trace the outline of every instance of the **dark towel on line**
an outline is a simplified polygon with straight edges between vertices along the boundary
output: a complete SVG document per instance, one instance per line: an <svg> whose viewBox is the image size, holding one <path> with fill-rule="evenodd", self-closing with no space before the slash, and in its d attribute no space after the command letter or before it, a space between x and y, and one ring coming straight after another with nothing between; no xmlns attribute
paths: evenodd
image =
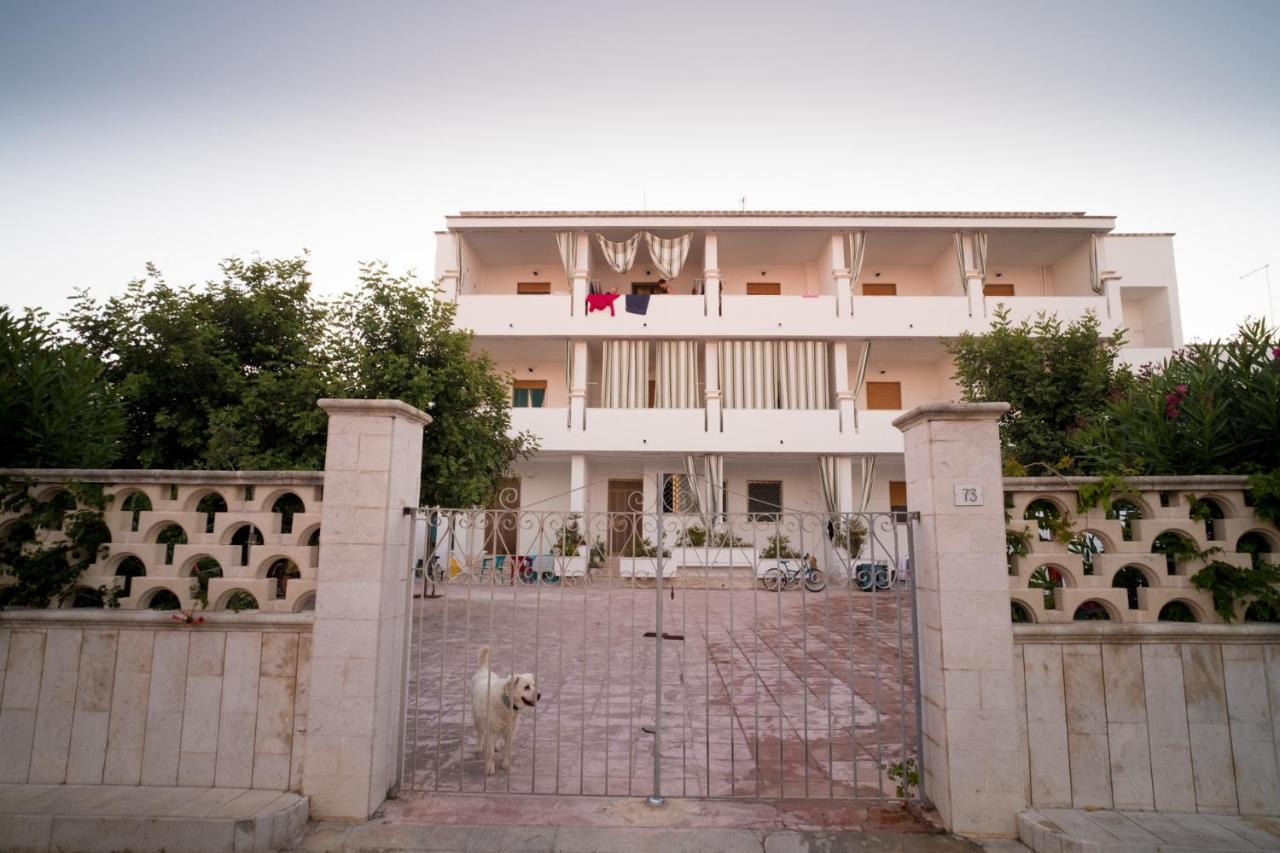
<svg viewBox="0 0 1280 853"><path fill-rule="evenodd" d="M644 315L647 314L650 298L650 294L630 294L625 296L625 310L629 313Z"/></svg>

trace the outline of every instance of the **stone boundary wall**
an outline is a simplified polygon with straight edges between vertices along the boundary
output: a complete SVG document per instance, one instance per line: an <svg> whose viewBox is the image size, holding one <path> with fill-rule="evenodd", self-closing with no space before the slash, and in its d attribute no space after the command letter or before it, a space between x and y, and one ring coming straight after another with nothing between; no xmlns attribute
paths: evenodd
<svg viewBox="0 0 1280 853"><path fill-rule="evenodd" d="M1198 552L1216 546L1223 550L1208 558L1244 567L1252 566L1250 553L1239 550L1241 537L1265 544L1264 558L1271 562L1280 561L1280 531L1255 516L1247 501L1245 476L1204 476L1196 477L1132 477L1125 480L1138 491L1137 497L1124 497L1140 514L1126 521L1116 510L1117 498L1084 514L1077 512L1078 487L1099 482L1098 478L1072 477L1005 478L1004 485L1009 530L1030 529L1029 555L1009 557L1010 597L1034 623L1072 622L1082 604L1102 611L1111 622L1140 623L1159 621L1163 609L1173 601L1186 605L1198 623L1221 623L1208 593L1193 588L1190 577L1205 564L1198 560L1172 560L1152 549L1158 537L1171 534L1190 541ZM1103 550L1086 558L1078 544L1065 545L1048 537L1027 510L1037 501L1050 503L1062 517L1068 516L1078 535L1087 532ZM1192 519L1187 494L1212 501L1222 517L1207 521ZM1033 573L1042 568L1056 572L1062 583L1046 596L1045 590L1030 587ZM1124 586L1116 586L1116 575L1128 568L1140 573L1145 585L1137 588L1135 601ZM1235 620L1245 619L1246 603L1240 605Z"/></svg>
<svg viewBox="0 0 1280 853"><path fill-rule="evenodd" d="M1014 625L1015 684L1026 763L1008 771L1021 773L1028 803L1038 808L1091 808L1256 815L1280 815L1280 625L1113 624L1092 622L1063 625Z"/></svg>
<svg viewBox="0 0 1280 853"><path fill-rule="evenodd" d="M93 609L15 610L0 612L0 783L189 786L300 790L307 718L312 614L208 613L202 625L178 623L172 613Z"/></svg>
<svg viewBox="0 0 1280 853"><path fill-rule="evenodd" d="M201 561L216 560L222 575L208 580L208 610L224 610L235 591L249 592L263 612L291 612L314 609L324 477L324 471L277 471L255 472L138 470L0 469L0 476L33 480L36 495L45 500L71 481L102 485L109 498L103 516L111 537L103 552L81 577L81 587L125 590L127 580L119 574L141 564L146 574L128 579L128 593L117 600L122 609L147 609L161 590L172 592L184 609L201 607L192 593L192 571ZM278 500L289 493L299 498L304 509L288 518L272 509ZM267 573L283 559L293 563L297 576L281 584ZM174 524L182 529L187 544L167 545L159 541L162 531ZM227 509L210 513L198 509L202 501L217 494ZM151 508L134 511L125 508L131 498ZM0 513L0 537L10 519ZM13 579L0 575L0 593Z"/></svg>

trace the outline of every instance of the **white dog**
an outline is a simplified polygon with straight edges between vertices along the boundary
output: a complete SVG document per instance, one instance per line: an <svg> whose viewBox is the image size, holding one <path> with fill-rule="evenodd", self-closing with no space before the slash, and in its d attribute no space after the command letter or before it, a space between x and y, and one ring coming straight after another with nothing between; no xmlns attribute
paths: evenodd
<svg viewBox="0 0 1280 853"><path fill-rule="evenodd" d="M484 756L486 776L495 773L495 748L500 754L500 765L503 770L509 770L519 713L522 709L535 707L541 695L537 690L533 673L523 673L504 677L490 672L490 647L484 644L479 653L479 667L473 677L472 696L473 715L477 738L477 754Z"/></svg>

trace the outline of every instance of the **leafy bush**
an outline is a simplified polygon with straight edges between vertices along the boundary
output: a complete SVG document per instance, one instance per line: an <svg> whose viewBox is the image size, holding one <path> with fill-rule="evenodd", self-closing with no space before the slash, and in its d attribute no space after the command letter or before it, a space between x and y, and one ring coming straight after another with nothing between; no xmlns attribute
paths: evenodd
<svg viewBox="0 0 1280 853"><path fill-rule="evenodd" d="M65 489L43 500L36 497L30 481L0 478L0 511L14 516L0 542L0 572L15 578L16 583L6 588L6 602L12 605L47 607L55 601L61 603L75 594L79 578L98 557L109 538L102 511L107 501L100 487L78 483L67 483Z"/></svg>
<svg viewBox="0 0 1280 853"><path fill-rule="evenodd" d="M551 549L553 555L565 557L578 557L580 547L586 543L586 539L582 534L579 527L580 515L574 512L565 520L564 525L554 536L554 543Z"/></svg>
<svg viewBox="0 0 1280 853"><path fill-rule="evenodd" d="M832 521L832 546L846 550L852 556L857 556L867 536L867 528L864 522L858 517L846 517Z"/></svg>
<svg viewBox="0 0 1280 853"><path fill-rule="evenodd" d="M1214 561L1203 568L1190 579L1196 588L1210 593L1217 613L1226 622L1234 621L1236 604L1241 600L1250 600L1262 611L1280 612L1280 590L1276 589L1280 581L1280 566L1263 562L1253 568L1243 568L1220 561Z"/></svg>
<svg viewBox="0 0 1280 853"><path fill-rule="evenodd" d="M1280 468L1266 473L1260 473L1251 475L1248 480L1248 492L1252 502L1254 514L1261 520L1269 523L1280 530Z"/></svg>
<svg viewBox="0 0 1280 853"><path fill-rule="evenodd" d="M766 559L789 559L801 556L790 547L789 537L783 534L777 534L768 538L766 547L760 552L759 557Z"/></svg>
<svg viewBox="0 0 1280 853"><path fill-rule="evenodd" d="M657 548L647 538L637 535L631 538L622 549L621 556L631 558L654 558L658 556ZM669 557L671 552L667 549L663 549L662 557Z"/></svg>

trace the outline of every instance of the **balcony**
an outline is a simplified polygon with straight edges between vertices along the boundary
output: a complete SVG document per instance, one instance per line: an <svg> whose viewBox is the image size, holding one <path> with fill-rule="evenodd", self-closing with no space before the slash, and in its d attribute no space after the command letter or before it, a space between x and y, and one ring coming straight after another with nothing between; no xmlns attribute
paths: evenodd
<svg viewBox="0 0 1280 853"><path fill-rule="evenodd" d="M1009 312L1010 321L1016 324L1025 320L1034 321L1041 312L1054 315L1065 325L1082 318L1091 311L1097 316L1101 323L1101 331L1105 334L1114 330L1118 324L1108 317L1106 297L1099 295L1083 296L988 296L983 299L988 322L994 318L997 308L1003 305Z"/></svg>
<svg viewBox="0 0 1280 853"><path fill-rule="evenodd" d="M901 411L859 411L857 430L851 422L842 425L838 410L724 410L720 424L709 421L704 409L624 409L588 408L585 412L585 429L570 429L568 408L511 409L512 430L536 433L542 452L624 452L703 453L740 452L785 454L898 453L902 451L902 434L890 423Z"/></svg>

